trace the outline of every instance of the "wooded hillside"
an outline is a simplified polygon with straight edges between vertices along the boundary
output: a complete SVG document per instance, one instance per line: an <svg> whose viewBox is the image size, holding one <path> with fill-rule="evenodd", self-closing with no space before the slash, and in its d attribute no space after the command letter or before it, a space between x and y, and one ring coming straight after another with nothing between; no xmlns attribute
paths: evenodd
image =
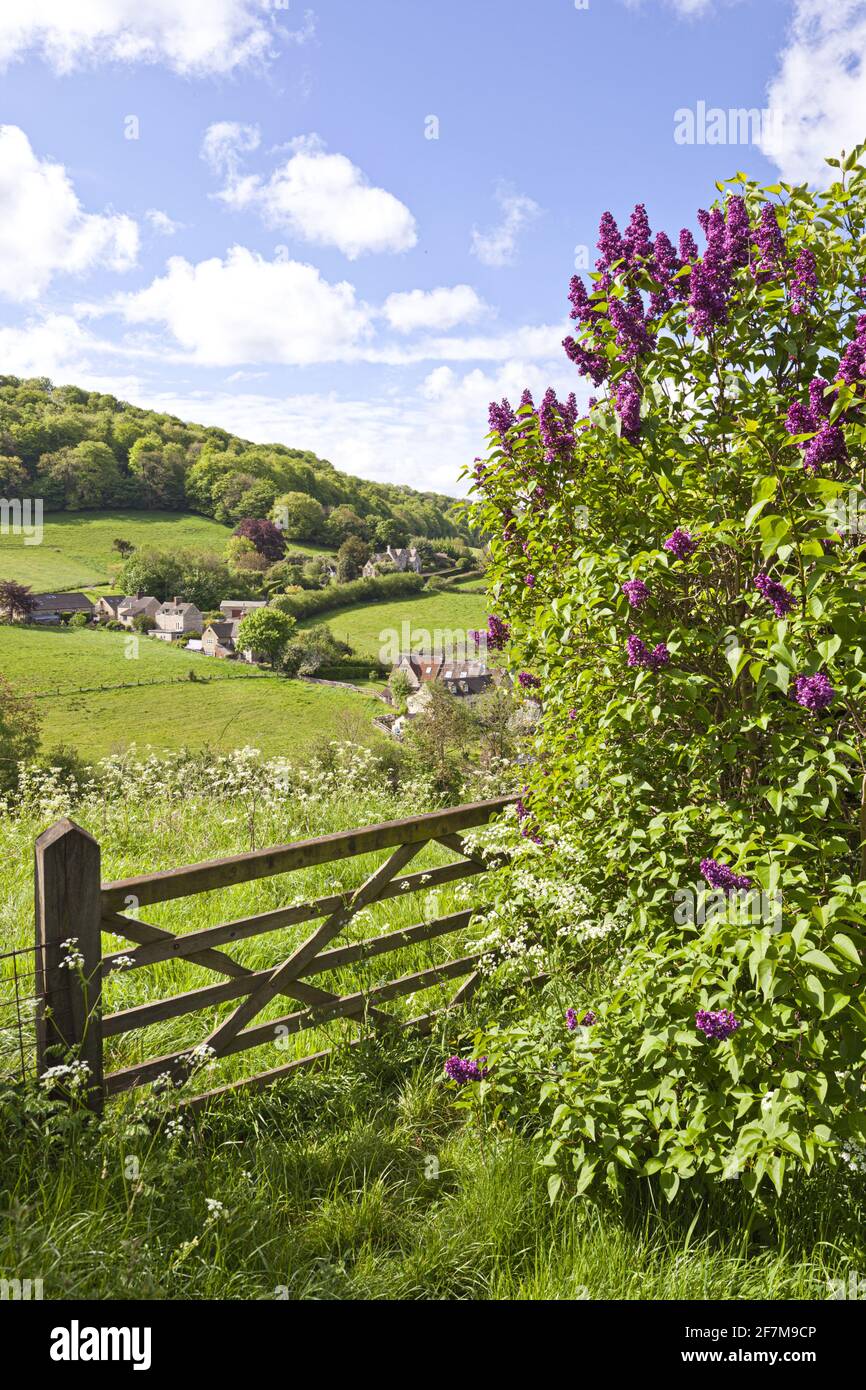
<svg viewBox="0 0 866 1390"><path fill-rule="evenodd" d="M222 429L194 424L75 386L55 386L46 378L26 379L0 375L0 497L39 496L47 511L113 508L191 510L231 525L246 517L267 516L277 502L290 520L287 533L296 539L337 543L352 530L353 516L366 521L372 538L385 546L409 535L445 537L470 534L452 498L407 487L364 480L341 472L312 452L278 444L256 445Z"/></svg>

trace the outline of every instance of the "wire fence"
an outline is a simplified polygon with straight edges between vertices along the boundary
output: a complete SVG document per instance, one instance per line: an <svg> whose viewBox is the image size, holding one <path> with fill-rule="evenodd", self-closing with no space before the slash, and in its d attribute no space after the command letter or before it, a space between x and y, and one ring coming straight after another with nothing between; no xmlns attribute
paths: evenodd
<svg viewBox="0 0 866 1390"><path fill-rule="evenodd" d="M254 679L260 680L272 676L273 672L255 671L218 675L209 673L201 674L193 668L193 678L189 675L153 678L141 678L127 682L76 687L70 686L31 691L34 699L65 697L77 694L129 689L179 683L184 684L207 684Z"/></svg>
<svg viewBox="0 0 866 1390"><path fill-rule="evenodd" d="M0 952L0 1081L24 1081L36 1078L35 1024L37 1008L37 947L33 945Z"/></svg>

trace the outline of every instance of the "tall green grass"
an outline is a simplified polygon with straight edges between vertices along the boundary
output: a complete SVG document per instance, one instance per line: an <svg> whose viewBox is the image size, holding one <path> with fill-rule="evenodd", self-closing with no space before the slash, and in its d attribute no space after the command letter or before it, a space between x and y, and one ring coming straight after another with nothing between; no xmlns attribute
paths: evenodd
<svg viewBox="0 0 866 1390"><path fill-rule="evenodd" d="M709 1198L689 1198L660 1210L646 1184L623 1201L548 1200L546 1178L529 1135L507 1135L492 1115L456 1109L441 1070L446 1055L471 1048L472 1032L494 1005L489 1002L445 1017L429 1038L371 1032L353 1049L358 1026L344 1021L236 1056L193 1078L190 1089L202 1089L328 1045L335 1048L332 1062L320 1071L306 1070L262 1093L237 1092L198 1112L177 1109L184 1092L134 1091L109 1104L101 1121L68 1113L26 1087L0 1084L0 1278L43 1278L46 1298L427 1299L523 1300L827 1298L829 1281L863 1268L864 1179L823 1172L799 1181L764 1210L751 1206L733 1182ZM51 781L32 784L26 807L0 817L0 854L6 867L0 890L0 949L32 941L32 839L67 811L101 840L107 879L427 810L432 800L423 784L395 786L372 754L342 750L303 770L273 767L266 773L241 756L223 768L209 797L206 768L116 763L103 792L76 798ZM374 863L366 857L146 910L142 916L181 932L358 883ZM107 1042L109 1068L200 1042L233 1004ZM473 930L447 938L315 980L342 992L426 966L472 945ZM106 983L106 1008L122 1007L214 980L199 967L176 961L115 976ZM465 905L459 884L431 897L396 898L375 908L350 931L369 936ZM278 962L310 931L310 924L232 946L229 953L252 967ZM386 1006L399 1018L433 1006L457 987L452 985ZM435 863L439 852L426 851L412 869ZM483 898L483 881L467 880L469 892ZM276 1000L268 1016L293 1008Z"/></svg>

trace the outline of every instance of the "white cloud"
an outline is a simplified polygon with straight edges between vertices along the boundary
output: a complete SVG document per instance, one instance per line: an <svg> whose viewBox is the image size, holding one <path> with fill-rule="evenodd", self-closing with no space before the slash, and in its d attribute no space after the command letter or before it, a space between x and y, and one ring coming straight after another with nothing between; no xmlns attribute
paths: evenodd
<svg viewBox="0 0 866 1390"><path fill-rule="evenodd" d="M337 246L351 261L364 253L405 251L417 244L416 222L409 209L392 193L370 184L365 174L344 155L327 153L318 135L303 136L291 142L292 156L266 179L258 175L240 176L240 155L258 145L258 129L222 121L206 131L202 153L211 166L229 175L225 188L217 195L234 210L256 209L269 226L282 229L313 244Z"/></svg>
<svg viewBox="0 0 866 1390"><path fill-rule="evenodd" d="M786 182L822 182L829 174L824 158L850 150L866 137L866 3L862 0L795 0L793 19L777 73L768 87L768 104L772 119L766 127L760 148L778 166Z"/></svg>
<svg viewBox="0 0 866 1390"><path fill-rule="evenodd" d="M518 237L524 226L539 216L542 210L534 200L501 183L496 191L496 198L503 215L499 224L484 233L473 227L470 251L484 264L493 267L500 267L512 264L516 258Z"/></svg>
<svg viewBox="0 0 866 1390"><path fill-rule="evenodd" d="M581 386L568 362L540 364L511 359L491 374L476 368L462 375L445 366L436 368L412 389L404 386L362 399L334 392L287 396L250 393L151 393L139 403L205 424L219 425L255 442L279 442L312 450L341 469L358 476L458 494L466 491L466 483L459 482L460 469L485 451L489 401L508 395L516 404L525 386L529 386L538 402L547 386L552 384L562 396L575 388L581 398Z"/></svg>
<svg viewBox="0 0 866 1390"><path fill-rule="evenodd" d="M422 338L408 346L401 344L369 345L362 350L365 360L396 366L422 363L435 360L460 362L481 361L502 363L512 358L530 361L559 363L565 359L561 345L563 337L573 327L567 319L556 325L523 325L494 334Z"/></svg>
<svg viewBox="0 0 866 1390"><path fill-rule="evenodd" d="M244 66L265 61L275 52L275 41L302 43L313 35L313 15L306 11L302 28L293 32L276 23L279 9L260 0L3 0L0 10L0 66L36 51L56 70L64 73L93 62L162 63L185 75L226 74Z"/></svg>
<svg viewBox="0 0 866 1390"><path fill-rule="evenodd" d="M206 130L201 149L201 156L215 173L228 175L232 183L237 179L242 155L258 148L261 139L259 128L255 125L229 121L212 123Z"/></svg>
<svg viewBox="0 0 866 1390"><path fill-rule="evenodd" d="M29 321L19 326L0 326L0 372L23 377L34 376L66 376L78 370L84 371L88 365L91 340L86 330L70 315L56 314Z"/></svg>
<svg viewBox="0 0 866 1390"><path fill-rule="evenodd" d="M269 261L246 248L235 245L223 260L217 257L194 264L179 256L168 260L166 274L141 291L117 297L114 305L130 323L162 323L197 364L222 366L268 362L298 365L339 360L369 333L370 310L357 300L354 288L349 282L328 283L313 266L290 260Z"/></svg>
<svg viewBox="0 0 866 1390"><path fill-rule="evenodd" d="M123 272L135 264L139 243L138 225L126 215L85 213L63 165L36 156L25 133L19 127L9 125L0 128L0 293L19 301L36 299L57 273L83 273L100 266Z"/></svg>
<svg viewBox="0 0 866 1390"><path fill-rule="evenodd" d="M485 305L472 287L465 283L451 287L440 287L429 291L415 290L408 292L399 292L389 295L383 307L384 314L393 329L402 333L408 333L420 328L447 330L460 323L473 321L484 311Z"/></svg>
<svg viewBox="0 0 866 1390"><path fill-rule="evenodd" d="M171 236L181 229L183 224L174 220L162 210L152 208L147 210L145 215L153 230L160 235Z"/></svg>

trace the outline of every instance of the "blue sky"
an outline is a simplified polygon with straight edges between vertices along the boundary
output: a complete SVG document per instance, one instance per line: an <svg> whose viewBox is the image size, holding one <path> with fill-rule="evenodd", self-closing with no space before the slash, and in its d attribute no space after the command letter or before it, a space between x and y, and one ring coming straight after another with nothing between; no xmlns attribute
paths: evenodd
<svg viewBox="0 0 866 1390"><path fill-rule="evenodd" d="M566 327L566 290L577 259L593 256L599 216L608 207L622 220L636 201L646 202L652 224L675 235L713 195L715 181L743 168L760 179L821 180L822 157L866 136L866 4L859 0L484 0L313 0L111 0L3 0L0 16L0 371L76 382L243 434L312 449L351 473L458 492L460 468L482 448L488 399L553 384L563 392L580 386L559 345ZM682 143L683 111L697 113L699 103L726 113L715 144ZM731 108L772 112L744 137Z"/></svg>

